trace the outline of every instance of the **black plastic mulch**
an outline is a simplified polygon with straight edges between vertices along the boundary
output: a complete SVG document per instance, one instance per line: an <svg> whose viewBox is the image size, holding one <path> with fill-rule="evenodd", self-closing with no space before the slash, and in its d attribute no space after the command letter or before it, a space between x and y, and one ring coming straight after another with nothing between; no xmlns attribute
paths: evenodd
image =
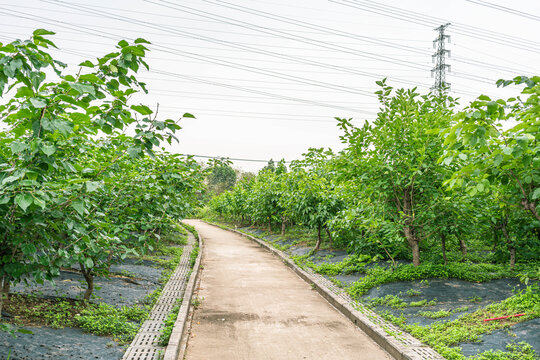
<svg viewBox="0 0 540 360"><path fill-rule="evenodd" d="M31 327L32 335L19 333L14 337L7 333L0 331L0 359L6 359L11 349L10 360L27 360L55 359L62 360L85 359L118 360L122 358L125 349L108 337L103 337L85 333L79 329L68 328L58 329ZM123 305L133 305L144 300L146 296L159 287L158 281L162 272L155 262L126 259L123 263L112 266L110 270L118 275L108 278L96 277L94 281L95 288L92 302L102 302L119 307ZM42 285L36 284L28 286L20 284L13 287L11 293L31 294L46 297L63 297L75 299L81 299L86 289L86 284L81 274L74 271L62 271L60 277L53 283L47 282Z"/></svg>
<svg viewBox="0 0 540 360"><path fill-rule="evenodd" d="M85 333L78 329L66 328L62 329L40 328L26 328L31 330L34 334L20 334L15 338L4 333L0 333L0 359L7 359L11 349L10 360L43 360L47 359L94 360L106 360L121 359L124 352L124 348L120 346L111 339L107 337L101 337Z"/></svg>

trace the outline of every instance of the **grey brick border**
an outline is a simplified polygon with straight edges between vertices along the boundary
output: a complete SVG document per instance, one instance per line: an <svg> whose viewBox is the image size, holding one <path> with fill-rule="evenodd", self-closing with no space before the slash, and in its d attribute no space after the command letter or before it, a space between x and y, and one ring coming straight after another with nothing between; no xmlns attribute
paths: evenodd
<svg viewBox="0 0 540 360"><path fill-rule="evenodd" d="M369 336L380 346L394 358L398 360L444 360L444 358L433 349L429 347L401 329L383 319L377 314L369 309L351 299L349 296L327 279L318 274L310 271L306 271L297 266L291 258L285 253L275 248L271 245L260 239L235 229L232 229L220 224L205 221L206 223L241 235L259 244L259 245L282 259L286 265L292 269L298 276L311 285L333 306L344 315Z"/></svg>
<svg viewBox="0 0 540 360"><path fill-rule="evenodd" d="M170 360L183 359L187 343L185 340L188 333L188 315L190 311L191 303L194 290L198 279L199 273L203 250L203 242L199 233L197 231L197 239L199 246L199 252L190 277L185 289L182 303L180 307L177 319L175 323L167 346L164 353L163 360Z"/></svg>

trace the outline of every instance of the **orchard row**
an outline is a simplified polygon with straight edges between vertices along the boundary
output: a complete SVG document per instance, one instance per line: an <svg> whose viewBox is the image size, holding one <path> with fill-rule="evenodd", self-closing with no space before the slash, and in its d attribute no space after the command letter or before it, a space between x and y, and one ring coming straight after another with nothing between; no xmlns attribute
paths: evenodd
<svg viewBox="0 0 540 360"><path fill-rule="evenodd" d="M156 150L165 141L171 143L180 127L174 120L160 121L151 109L144 105L129 105L130 95L146 89L134 76L141 66L148 67L144 60L147 41L138 38L132 45L123 40L118 43L116 51L95 60L82 62L77 75L66 74L66 65L52 58L47 51L56 45L47 38L52 32L37 29L30 40L0 44L0 94L4 100L0 106L0 273L2 291L0 305L9 292L10 285L22 281L41 281L54 279L62 268L78 266L88 284L85 299L91 298L94 275L106 273L111 264L131 254L140 254L152 249L164 233L174 228L174 224L197 205L198 193L202 190L205 173L194 160Z"/></svg>
<svg viewBox="0 0 540 360"><path fill-rule="evenodd" d="M510 81L498 81L499 86L511 85L523 89L517 97L506 100L494 100L482 95L461 111L456 110L457 101L442 92L422 96L414 90L394 90L384 81L378 82L380 110L375 120L360 127L354 126L350 119L337 119L345 149L338 153L312 148L302 160L293 162L289 172L281 162L276 168L261 171L255 178L243 181L211 201L211 209L220 215L245 224L265 224L271 229L272 223L281 223L283 232L288 224L299 224L318 231L318 241L314 249L319 249L325 231L332 246L332 240L356 253L369 254L393 260L397 257L411 259L416 266L420 264L422 251L429 258L447 263L447 249L454 249L467 257L467 250L494 252L494 261L509 261L512 268L517 259L526 262L540 257L540 77L518 77Z"/></svg>

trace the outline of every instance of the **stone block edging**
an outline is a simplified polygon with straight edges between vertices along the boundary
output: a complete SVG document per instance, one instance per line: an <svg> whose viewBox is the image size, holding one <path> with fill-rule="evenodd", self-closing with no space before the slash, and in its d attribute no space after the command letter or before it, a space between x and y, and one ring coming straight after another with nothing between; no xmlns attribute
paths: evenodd
<svg viewBox="0 0 540 360"><path fill-rule="evenodd" d="M282 259L286 265L292 269L297 275L317 290L319 294L363 331L395 359L400 360L444 360L444 358L434 350L394 325L381 318L379 315L360 304L356 303L347 295L336 293L339 291L330 281L316 273L310 273L302 269L284 252L275 248L263 240L235 229L229 228L220 224L204 221L207 223L238 234L258 243L259 245Z"/></svg>
<svg viewBox="0 0 540 360"><path fill-rule="evenodd" d="M197 239L199 247L199 252L193 268L188 282L186 286L181 306L180 307L177 319L175 323L167 346L164 352L163 360L170 360L183 359L183 355L185 351L185 346L182 346L184 339L187 335L187 319L191 304L193 294L199 273L203 250L203 243L200 235L197 231Z"/></svg>

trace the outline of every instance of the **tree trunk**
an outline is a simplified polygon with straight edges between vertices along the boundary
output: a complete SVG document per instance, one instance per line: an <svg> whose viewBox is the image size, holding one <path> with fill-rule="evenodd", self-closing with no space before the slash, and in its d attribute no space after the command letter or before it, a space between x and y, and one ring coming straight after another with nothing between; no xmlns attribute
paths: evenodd
<svg viewBox="0 0 540 360"><path fill-rule="evenodd" d="M325 226L325 229L329 239L329 247L332 248L333 246L333 239L331 233L328 228L329 227Z"/></svg>
<svg viewBox="0 0 540 360"><path fill-rule="evenodd" d="M4 275L0 280L0 321L2 316L2 311L4 302L8 300L9 298L10 282L7 276Z"/></svg>
<svg viewBox="0 0 540 360"><path fill-rule="evenodd" d="M281 235L283 236L285 235L286 227L286 218L284 217L282 217L281 231Z"/></svg>
<svg viewBox="0 0 540 360"><path fill-rule="evenodd" d="M501 225L501 229L505 238L510 254L510 267L513 269L515 265L516 251L514 244L511 239L508 233L507 229L508 215L505 220L502 221Z"/></svg>
<svg viewBox="0 0 540 360"><path fill-rule="evenodd" d="M268 231L270 234L272 230L271 227L271 218L269 218L268 223Z"/></svg>
<svg viewBox="0 0 540 360"><path fill-rule="evenodd" d="M460 248L463 258L464 261L467 255L467 247L465 242L462 237L458 235L459 240Z"/></svg>
<svg viewBox="0 0 540 360"><path fill-rule="evenodd" d="M443 233L441 233L440 238L441 236L441 241L442 253L444 261L444 265L447 265L447 261L446 246L446 235Z"/></svg>
<svg viewBox="0 0 540 360"><path fill-rule="evenodd" d="M403 231L409 245L412 251L413 263L415 267L419 266L420 262L419 253L419 245L420 239L416 236L416 232L414 228L413 221L413 205L411 189L405 188L403 194L403 205L404 223L404 227Z"/></svg>
<svg viewBox="0 0 540 360"><path fill-rule="evenodd" d="M81 263L79 263L81 270L82 273L84 278L87 283L87 288L84 295L84 300L90 300L90 298L93 292L94 288L94 277L90 268L90 270L86 269L84 265Z"/></svg>
<svg viewBox="0 0 540 360"><path fill-rule="evenodd" d="M534 202L527 201L529 200L525 198L521 200L521 203L524 209L530 211L537 220L540 221L540 215L536 210L536 202L532 201Z"/></svg>
<svg viewBox="0 0 540 360"><path fill-rule="evenodd" d="M321 243L321 225L318 225L317 229L318 231L318 239L314 249L315 252L319 250Z"/></svg>
<svg viewBox="0 0 540 360"><path fill-rule="evenodd" d="M411 247L414 267L415 266L416 267L420 265L419 251L419 241L414 234L414 231L409 227L405 227L404 232L410 247Z"/></svg>
<svg viewBox="0 0 540 360"><path fill-rule="evenodd" d="M515 265L516 257L516 250L513 244L508 244L508 246L510 254L510 265L511 269L514 269Z"/></svg>

